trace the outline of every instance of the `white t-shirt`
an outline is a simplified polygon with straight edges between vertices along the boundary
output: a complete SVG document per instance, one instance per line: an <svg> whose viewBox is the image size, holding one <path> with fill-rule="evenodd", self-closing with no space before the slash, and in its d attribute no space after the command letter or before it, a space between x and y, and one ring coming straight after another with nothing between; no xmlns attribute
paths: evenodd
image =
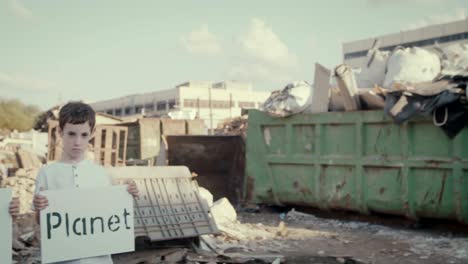
<svg viewBox="0 0 468 264"><path fill-rule="evenodd" d="M109 175L104 168L88 160L84 160L76 164L70 164L58 161L49 164L41 168L36 179L36 186L35 193L39 193L42 186L46 190L58 190L84 188L104 187L112 185L112 181ZM63 264L111 264L113 263L110 255L86 258L56 263ZM34 205L32 207L34 211Z"/></svg>

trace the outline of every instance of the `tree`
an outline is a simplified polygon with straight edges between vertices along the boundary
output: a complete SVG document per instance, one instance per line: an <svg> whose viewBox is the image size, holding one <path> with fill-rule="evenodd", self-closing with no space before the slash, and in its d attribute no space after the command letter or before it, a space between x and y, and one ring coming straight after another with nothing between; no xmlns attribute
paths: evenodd
<svg viewBox="0 0 468 264"><path fill-rule="evenodd" d="M41 111L37 106L33 105L25 105L20 101L16 99L8 100L4 99L0 99L0 129L5 129L22 131L26 131L32 128L37 117Z"/></svg>

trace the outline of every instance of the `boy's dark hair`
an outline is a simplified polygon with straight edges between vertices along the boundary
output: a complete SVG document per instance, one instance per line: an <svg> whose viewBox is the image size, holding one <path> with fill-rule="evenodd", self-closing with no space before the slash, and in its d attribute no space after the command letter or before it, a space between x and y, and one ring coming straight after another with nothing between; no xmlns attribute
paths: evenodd
<svg viewBox="0 0 468 264"><path fill-rule="evenodd" d="M88 120L91 130L93 130L96 122L96 115L94 110L87 104L80 102L69 102L62 107L59 112L59 125L62 131L66 123L75 124L80 124L84 123Z"/></svg>

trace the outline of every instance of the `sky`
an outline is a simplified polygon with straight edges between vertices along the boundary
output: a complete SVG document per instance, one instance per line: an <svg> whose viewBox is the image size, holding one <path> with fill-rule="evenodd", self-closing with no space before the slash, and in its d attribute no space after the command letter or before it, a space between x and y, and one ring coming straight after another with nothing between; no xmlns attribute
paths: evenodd
<svg viewBox="0 0 468 264"><path fill-rule="evenodd" d="M369 38L430 25L463 19L468 15L468 0L298 0L294 1L258 0L215 1L187 0L156 1L152 0L129 1L113 0L0 0L0 99L18 99L28 104L34 104L45 110L57 104L73 100L98 101L127 95L168 89L187 81L214 81L233 80L251 82L254 90L269 91L280 89L292 81L301 80L313 82L314 66L317 62L331 69L343 62L342 43Z"/></svg>

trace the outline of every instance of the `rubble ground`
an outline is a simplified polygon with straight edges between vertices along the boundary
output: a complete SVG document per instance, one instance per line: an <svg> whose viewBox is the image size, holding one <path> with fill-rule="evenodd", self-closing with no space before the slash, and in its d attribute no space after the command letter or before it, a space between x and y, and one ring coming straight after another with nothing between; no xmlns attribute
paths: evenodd
<svg viewBox="0 0 468 264"><path fill-rule="evenodd" d="M226 229L232 229L243 235L236 239L226 235L216 237L219 248L242 248L249 252L262 253L278 253L285 256L286 263L295 263L287 260L297 256L322 256L351 257L356 260L368 263L468 263L468 236L448 234L437 234L425 231L371 224L364 222L360 222L320 218L313 215L300 213L293 210L285 215L270 212L254 213L238 213L239 221L230 225ZM226 228L220 227L221 231Z"/></svg>
<svg viewBox="0 0 468 264"><path fill-rule="evenodd" d="M457 264L468 263L468 232L458 233L453 230L416 230L407 228L401 225L391 226L339 218L324 218L315 213L309 214L293 210L288 211L262 210L254 213L241 210L237 212L227 199L221 199L213 203L211 194L207 190L200 194L212 203L210 211L220 230L219 234L201 236L201 249L215 252L214 256L200 258L200 252L178 248L166 253L167 258L179 259L171 263L320 263L426 263L430 264L441 263ZM4 179L1 186L13 188L15 196L21 197L21 215L15 223L13 245L14 263L22 263L31 264L40 262L39 228L30 207L34 188L34 179L38 169L20 169L15 172L15 176ZM138 251L114 258L115 264L132 263L158 263L154 257L156 250L150 251ZM263 262L241 261L250 258L260 258ZM225 261L220 261L218 256L222 256ZM125 262L118 260L126 256Z"/></svg>
<svg viewBox="0 0 468 264"><path fill-rule="evenodd" d="M328 263L403 263L468 263L468 236L464 235L418 230L413 230L403 227L390 227L366 222L319 218L311 214L306 214L293 210L287 213L269 212L250 213L244 212L238 212L236 221L223 221L219 224L220 234L216 235L206 235L202 237L202 248L206 250L213 248L216 252L214 259L204 254L191 253L186 250L176 249L166 256L166 260L177 256L179 263ZM124 259L120 258L114 258L115 264L132 263L170 263L156 261L156 255L163 255L168 253L153 251L134 252L126 254ZM249 257L259 258L255 261L245 261Z"/></svg>

